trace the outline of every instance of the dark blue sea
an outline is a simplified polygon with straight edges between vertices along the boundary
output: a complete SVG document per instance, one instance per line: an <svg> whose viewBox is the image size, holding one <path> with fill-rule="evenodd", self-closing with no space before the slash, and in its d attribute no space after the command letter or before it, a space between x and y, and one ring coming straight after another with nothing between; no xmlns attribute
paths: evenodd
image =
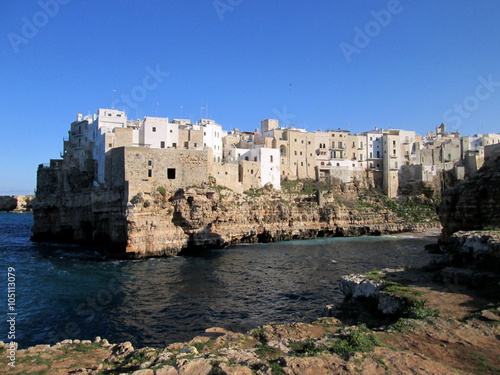
<svg viewBox="0 0 500 375"><path fill-rule="evenodd" d="M125 261L109 260L89 248L73 245L42 244L29 242L33 220L32 214L0 213L0 297L0 312L4 310L0 333L0 340L7 341L9 327L6 320L8 306L7 289L8 267L15 268L16 298L15 303L16 321L15 330L16 340L21 348L39 344L52 344L67 338L92 339L99 336L113 342L129 341L138 346L163 347L172 342L189 340L209 327L218 326L243 332L265 323L279 323L299 321L310 322L321 316L323 306L343 300L337 284L342 275L390 267L421 267L429 261L423 245L436 241L432 238L416 238L409 235L380 237L336 238L236 246L219 250L211 250L200 256Z"/></svg>

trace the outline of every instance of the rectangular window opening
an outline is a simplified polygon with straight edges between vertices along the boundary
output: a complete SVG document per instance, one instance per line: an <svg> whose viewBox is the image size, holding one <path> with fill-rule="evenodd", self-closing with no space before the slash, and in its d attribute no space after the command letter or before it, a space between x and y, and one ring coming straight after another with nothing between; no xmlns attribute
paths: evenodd
<svg viewBox="0 0 500 375"><path fill-rule="evenodd" d="M175 179L176 177L176 169L174 168L168 168L167 171L167 179Z"/></svg>

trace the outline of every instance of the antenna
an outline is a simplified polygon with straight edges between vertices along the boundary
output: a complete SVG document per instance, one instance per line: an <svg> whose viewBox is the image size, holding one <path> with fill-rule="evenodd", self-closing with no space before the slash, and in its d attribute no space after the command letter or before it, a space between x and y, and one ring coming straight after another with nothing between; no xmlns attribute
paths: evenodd
<svg viewBox="0 0 500 375"><path fill-rule="evenodd" d="M208 119L209 118L208 113L208 101L206 104L206 109L205 107L206 111L206 118Z"/></svg>

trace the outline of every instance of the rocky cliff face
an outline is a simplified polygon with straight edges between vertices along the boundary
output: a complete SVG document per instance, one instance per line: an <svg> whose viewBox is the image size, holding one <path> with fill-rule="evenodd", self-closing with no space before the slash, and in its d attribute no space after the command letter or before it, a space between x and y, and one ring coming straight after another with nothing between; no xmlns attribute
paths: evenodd
<svg viewBox="0 0 500 375"><path fill-rule="evenodd" d="M31 212L32 208L32 201L34 197L33 195L15 195L13 196L0 196L0 211L11 212Z"/></svg>
<svg viewBox="0 0 500 375"><path fill-rule="evenodd" d="M323 191L313 195L294 193L283 193L268 189L241 195L235 193L228 189L206 188L192 188L178 191L172 195L159 193L139 194L129 202L126 216L128 237L127 252L133 257L172 255L199 249L220 248L231 244L279 241L297 239L307 239L319 237L372 235L415 230L436 226L436 222L432 220L432 211L427 211L420 222L413 221L390 210L379 196L365 196L360 200L359 192L354 188L337 187L337 191Z"/></svg>
<svg viewBox="0 0 500 375"><path fill-rule="evenodd" d="M87 242L102 246L103 251L114 257L135 258L154 256L169 256L212 248L220 248L233 244L278 241L322 237L372 235L416 230L437 226L437 218L432 207L413 202L399 203L379 194L370 193L353 185L330 186L321 192L310 189L304 192L300 184L291 190L279 192L269 187L240 194L219 186L182 189L171 193L160 187L158 191L142 192L130 198L123 188L57 188L56 183L49 183L46 189L41 189L34 204L34 217L33 240L59 242ZM50 181L46 175L42 181ZM55 182L68 180L59 178ZM45 174L51 171L41 170Z"/></svg>
<svg viewBox="0 0 500 375"><path fill-rule="evenodd" d="M472 230L481 230L490 227L500 227L500 153L491 157L477 173L470 179L459 185L447 190L442 193L442 202L439 208L439 217L443 226L442 237L443 242L448 242L452 234L459 230L471 231Z"/></svg>

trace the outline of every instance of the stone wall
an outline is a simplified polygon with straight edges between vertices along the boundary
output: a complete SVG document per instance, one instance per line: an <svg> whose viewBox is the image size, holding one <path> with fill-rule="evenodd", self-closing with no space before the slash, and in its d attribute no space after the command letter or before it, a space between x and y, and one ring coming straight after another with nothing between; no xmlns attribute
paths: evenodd
<svg viewBox="0 0 500 375"><path fill-rule="evenodd" d="M109 151L107 157L111 166L110 182L114 186L123 186L123 182L127 182L129 196L132 197L141 192L155 191L158 187L162 187L169 191L178 189L186 186L201 185L208 181L208 152L203 150L154 149L131 147L119 147Z"/></svg>

